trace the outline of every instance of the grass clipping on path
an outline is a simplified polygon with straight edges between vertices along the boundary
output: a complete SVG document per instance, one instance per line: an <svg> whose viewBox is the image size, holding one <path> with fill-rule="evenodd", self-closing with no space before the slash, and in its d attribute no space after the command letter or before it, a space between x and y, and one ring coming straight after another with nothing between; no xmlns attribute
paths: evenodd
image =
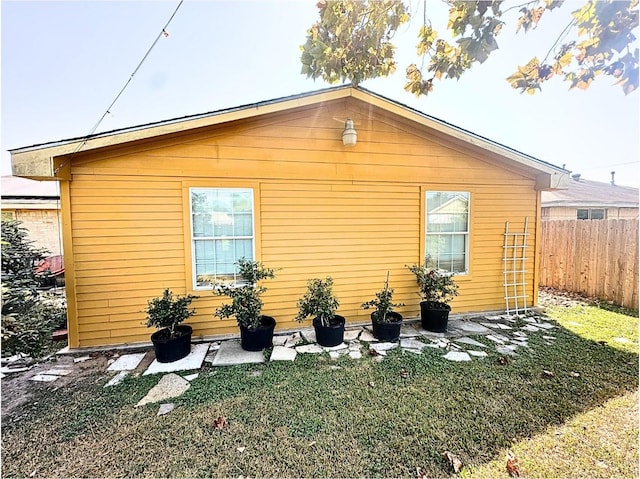
<svg viewBox="0 0 640 479"><path fill-rule="evenodd" d="M178 405L169 415L157 417L158 404L133 407L159 379L158 375L128 378L119 386L103 389L107 376L87 377L55 392L48 385L33 385L38 391L23 419L3 425L2 477L107 477L138 476L161 477L414 477L419 469L429 478L455 475L443 452L449 451L464 463L460 475L476 474L494 477L508 477L503 458L509 448L517 455L523 477L637 476L637 421L628 418L637 414L638 354L598 343L598 328L609 328L604 320L588 340L565 328L528 334L531 349L521 349L503 365L487 338L477 337L491 354L486 358L461 364L442 359L442 351L428 348L420 355L394 350L380 362L367 355L358 361L344 358L332 362L326 355L299 355L295 362L204 369L185 394L173 401ZM215 427L220 416L226 420L223 428ZM557 338L552 342L542 338L549 333Z"/></svg>

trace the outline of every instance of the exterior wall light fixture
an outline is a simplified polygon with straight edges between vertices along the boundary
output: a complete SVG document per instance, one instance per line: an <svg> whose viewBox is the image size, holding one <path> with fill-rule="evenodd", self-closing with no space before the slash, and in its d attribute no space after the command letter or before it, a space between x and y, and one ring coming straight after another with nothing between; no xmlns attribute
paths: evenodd
<svg viewBox="0 0 640 479"><path fill-rule="evenodd" d="M346 146L355 146L357 141L357 132L354 127L354 122L350 119L345 120L345 128L342 134L343 144Z"/></svg>

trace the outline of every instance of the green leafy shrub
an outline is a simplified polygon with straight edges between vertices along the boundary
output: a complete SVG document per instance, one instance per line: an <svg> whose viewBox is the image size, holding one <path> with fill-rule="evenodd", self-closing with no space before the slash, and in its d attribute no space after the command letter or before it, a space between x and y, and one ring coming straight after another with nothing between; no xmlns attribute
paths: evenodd
<svg viewBox="0 0 640 479"><path fill-rule="evenodd" d="M387 313L393 312L393 308L405 306L403 303L392 304L392 301L394 292L393 288L389 288L389 276L388 273L383 289L375 294L376 298L367 302L362 303L361 307L364 309L375 308L374 315L376 323L389 323L391 320Z"/></svg>
<svg viewBox="0 0 640 479"><path fill-rule="evenodd" d="M167 328L171 338L177 336L176 326L195 314L196 312L195 308L189 309L192 300L198 297L190 294L182 297L178 296L174 297L172 292L168 288L165 289L161 298L154 298L148 302L146 311L147 315L147 327L155 327L159 329Z"/></svg>
<svg viewBox="0 0 640 479"><path fill-rule="evenodd" d="M2 355L7 356L22 353L35 357L41 353L48 343L54 329L64 325L66 318L66 307L64 301L52 295L38 292L38 288L43 276L35 274L35 267L47 254L46 250L34 247L32 241L28 240L28 232L19 221L10 221L2 220L1 241L1 252L2 301L1 316Z"/></svg>
<svg viewBox="0 0 640 479"><path fill-rule="evenodd" d="M415 264L407 267L415 276L423 301L434 303L448 304L454 297L458 295L458 286L453 279L454 274L431 266L431 259L427 256L423 264Z"/></svg>
<svg viewBox="0 0 640 479"><path fill-rule="evenodd" d="M339 304L339 300L334 296L332 288L333 286L333 280L330 276L324 280L316 278L308 280L307 286L307 290L297 304L299 311L294 320L301 322L310 317L318 318L322 325L328 327L336 314Z"/></svg>
<svg viewBox="0 0 640 479"><path fill-rule="evenodd" d="M275 278L275 271L258 261L253 261L242 257L237 263L239 272L244 281L237 284L219 283L214 284L213 294L220 296L228 296L231 300L231 304L225 304L216 310L215 316L224 319L235 316L238 325L251 329L258 328L261 324L260 318L263 302L260 296L268 289L258 284L262 280Z"/></svg>

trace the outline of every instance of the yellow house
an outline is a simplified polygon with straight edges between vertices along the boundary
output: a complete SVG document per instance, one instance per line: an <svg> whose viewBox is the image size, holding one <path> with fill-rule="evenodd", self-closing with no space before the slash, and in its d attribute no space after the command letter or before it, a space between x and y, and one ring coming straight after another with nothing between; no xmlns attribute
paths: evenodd
<svg viewBox="0 0 640 479"><path fill-rule="evenodd" d="M350 322L366 322L370 313L359 306L382 288L388 270L396 301L407 305L399 311L408 318L418 315L420 299L414 277L405 266L422 260L426 253L435 254L442 267L455 272L461 293L452 304L453 313L504 310L503 247L506 221L513 232L522 228L527 217L529 230L526 281L528 305L533 307L536 297L541 191L565 186L567 171L463 130L358 87L344 86L242 107L11 151L14 175L60 181L69 319L70 348L148 342L151 331L145 327L145 303L168 287L178 294L195 293L197 314L189 320L197 337L237 333L236 322L214 318L215 309L225 300L212 295L210 280L234 276L234 261L245 255L278 269L276 279L266 282L264 313L277 318L279 330L295 327L296 304L310 278L332 276L341 302L338 312ZM357 134L356 145L345 146L342 133L349 118Z"/></svg>

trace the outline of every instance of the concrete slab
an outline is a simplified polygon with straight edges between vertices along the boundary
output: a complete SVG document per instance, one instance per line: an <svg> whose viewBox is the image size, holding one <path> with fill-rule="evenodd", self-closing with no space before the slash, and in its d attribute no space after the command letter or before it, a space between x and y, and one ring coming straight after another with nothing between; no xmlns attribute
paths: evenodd
<svg viewBox="0 0 640 479"><path fill-rule="evenodd" d="M110 387L115 386L121 383L129 373L129 371L120 371L107 383L102 387Z"/></svg>
<svg viewBox="0 0 640 479"><path fill-rule="evenodd" d="M453 361L459 362L462 361L470 361L471 359L470 355L466 352L456 351L450 351L444 356L443 357L448 360Z"/></svg>
<svg viewBox="0 0 640 479"><path fill-rule="evenodd" d="M487 346L486 345L480 342L468 337L461 337L453 340L454 341L458 343L479 347L485 348Z"/></svg>
<svg viewBox="0 0 640 479"><path fill-rule="evenodd" d="M270 357L270 361L294 361L297 355L297 351L291 347L281 346L274 346Z"/></svg>
<svg viewBox="0 0 640 479"><path fill-rule="evenodd" d="M31 381L44 382L51 382L56 380L60 378L60 376L52 375L40 374L38 374L30 378Z"/></svg>
<svg viewBox="0 0 640 479"><path fill-rule="evenodd" d="M135 407L138 407L149 403L153 403L180 396L190 387L189 381L174 373L170 373L163 376L160 380L157 385L152 388L145 397L138 402Z"/></svg>
<svg viewBox="0 0 640 479"><path fill-rule="evenodd" d="M230 340L222 343L212 363L213 366L223 366L243 364L261 363L265 362L263 351L252 352L243 350L239 340Z"/></svg>
<svg viewBox="0 0 640 479"><path fill-rule="evenodd" d="M146 354L144 351L143 353L131 354L126 354L120 357L113 363L107 368L107 371L130 371L136 369Z"/></svg>
<svg viewBox="0 0 640 479"><path fill-rule="evenodd" d="M185 379L191 382L192 381L196 379L199 375L199 373L196 373L192 374L183 376L184 378Z"/></svg>
<svg viewBox="0 0 640 479"><path fill-rule="evenodd" d="M198 344L192 345L190 354L180 360L168 363L161 363L156 360L155 359L143 374L144 375L173 372L198 369L200 368L209 349L209 343Z"/></svg>
<svg viewBox="0 0 640 479"><path fill-rule="evenodd" d="M90 356L81 356L83 357L74 358L73 362L76 363L81 363L92 359L92 357Z"/></svg>

